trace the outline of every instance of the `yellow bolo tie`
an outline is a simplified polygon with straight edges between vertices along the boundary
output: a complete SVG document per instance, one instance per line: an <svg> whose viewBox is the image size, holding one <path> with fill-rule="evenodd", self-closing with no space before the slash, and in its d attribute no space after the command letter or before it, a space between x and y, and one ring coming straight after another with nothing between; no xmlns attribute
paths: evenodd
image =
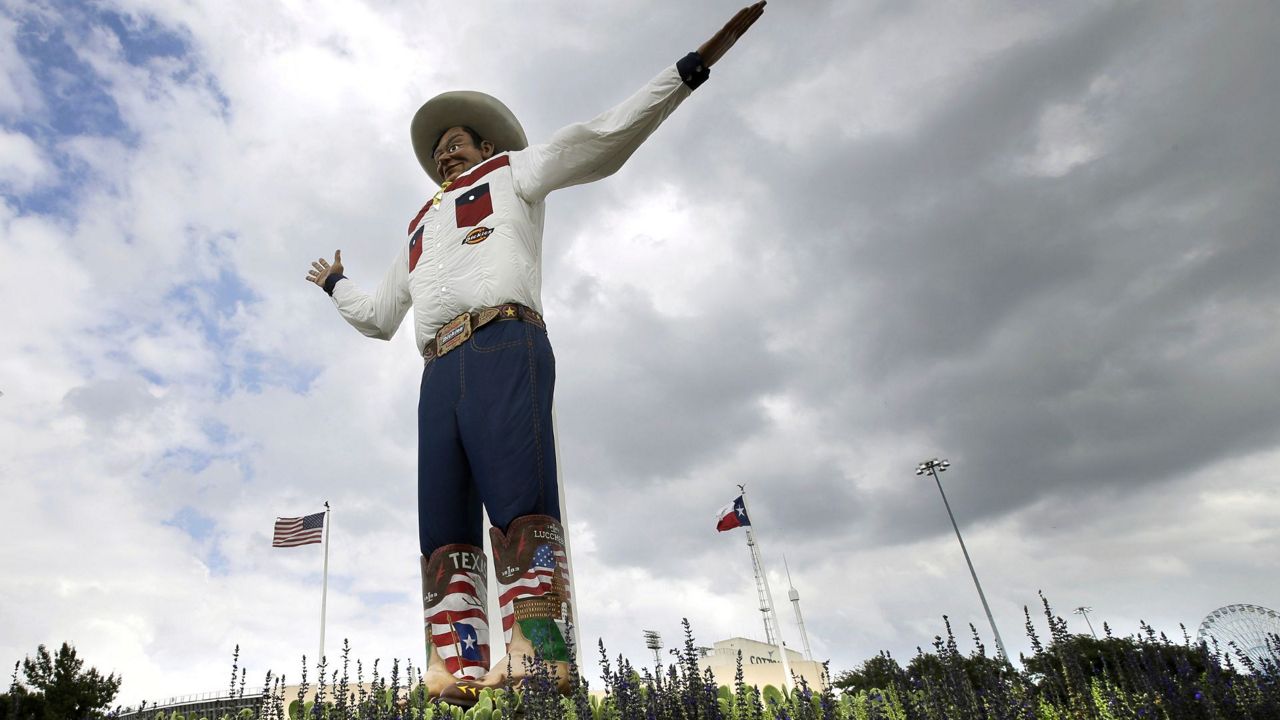
<svg viewBox="0 0 1280 720"><path fill-rule="evenodd" d="M435 195L432 200L432 208L438 207L442 200L443 195L452 183L452 181L445 181L440 187L439 191Z"/></svg>

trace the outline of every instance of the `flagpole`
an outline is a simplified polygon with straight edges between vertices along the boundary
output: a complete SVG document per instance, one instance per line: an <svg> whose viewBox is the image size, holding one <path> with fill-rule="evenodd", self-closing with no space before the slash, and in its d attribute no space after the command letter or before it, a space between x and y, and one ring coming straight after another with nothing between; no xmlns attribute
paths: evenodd
<svg viewBox="0 0 1280 720"><path fill-rule="evenodd" d="M317 663L324 662L326 608L327 602L327 578L330 520L330 507L328 502L323 503L325 507L324 536L324 557L322 587L322 594L319 648Z"/></svg>
<svg viewBox="0 0 1280 720"><path fill-rule="evenodd" d="M572 622L571 630L575 653L575 662L581 666L581 647L579 628L580 618L578 607L578 590L573 573L574 565L570 541L569 522L566 504L567 487L566 476L560 454L558 423L555 408L553 402L552 413L552 433L554 444L560 517L568 574L569 587L573 589L570 596L569 607L569 616Z"/></svg>
<svg viewBox="0 0 1280 720"><path fill-rule="evenodd" d="M777 644L784 674L784 684L787 691L792 691L794 687L790 666L779 622L762 557L763 557L760 547L753 531L753 524L749 524L745 526L757 557L757 560L761 568L770 615L773 619ZM740 485L743 508L749 520L752 516L746 501L745 487Z"/></svg>

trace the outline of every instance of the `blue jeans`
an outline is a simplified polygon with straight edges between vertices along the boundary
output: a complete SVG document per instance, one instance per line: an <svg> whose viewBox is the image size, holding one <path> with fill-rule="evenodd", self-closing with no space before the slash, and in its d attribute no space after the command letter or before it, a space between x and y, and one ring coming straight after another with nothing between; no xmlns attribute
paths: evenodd
<svg viewBox="0 0 1280 720"><path fill-rule="evenodd" d="M479 329L467 343L425 365L422 377L419 408L418 504L421 554L428 556L437 548L454 542L482 546L482 504L494 526L504 531L516 517L540 513L560 520L556 460L551 414L555 376L554 357L545 329L518 320L493 322Z"/></svg>

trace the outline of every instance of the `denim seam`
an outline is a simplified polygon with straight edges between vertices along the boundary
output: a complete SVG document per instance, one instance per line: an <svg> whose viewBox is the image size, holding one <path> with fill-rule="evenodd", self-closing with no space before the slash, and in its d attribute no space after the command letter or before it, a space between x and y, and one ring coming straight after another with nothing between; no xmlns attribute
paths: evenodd
<svg viewBox="0 0 1280 720"><path fill-rule="evenodd" d="M466 396L465 365L465 360L466 352L459 353L458 359L459 371L459 392L457 401L453 405L456 412Z"/></svg>
<svg viewBox="0 0 1280 720"><path fill-rule="evenodd" d="M471 343L472 348L475 352L486 353L516 347L522 344L522 340L509 341L493 346L480 346L473 340Z"/></svg>
<svg viewBox="0 0 1280 720"><path fill-rule="evenodd" d="M477 334L471 338L467 344L476 352L491 352L518 346L523 343L521 339L510 340L494 345L488 346L480 344L479 335ZM504 320L498 322L518 322L527 329L527 323L517 320ZM499 323L495 323L485 327L494 327Z"/></svg>
<svg viewBox="0 0 1280 720"><path fill-rule="evenodd" d="M426 363L426 367L424 369L424 373L421 381L420 386L425 386L425 385L433 373L438 359L434 359L431 361Z"/></svg>
<svg viewBox="0 0 1280 720"><path fill-rule="evenodd" d="M529 365L530 381L530 395L532 411L533 430L537 463L537 470L538 492L536 502L538 508L542 506L545 495L544 462L542 444L542 434L540 424L540 410L538 402L538 391L534 344L527 323L525 329L525 341Z"/></svg>

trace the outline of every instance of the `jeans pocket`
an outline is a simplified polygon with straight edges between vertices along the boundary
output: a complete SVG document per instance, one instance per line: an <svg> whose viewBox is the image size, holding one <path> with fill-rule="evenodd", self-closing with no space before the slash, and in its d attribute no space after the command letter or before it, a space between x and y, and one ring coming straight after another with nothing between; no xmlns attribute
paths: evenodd
<svg viewBox="0 0 1280 720"><path fill-rule="evenodd" d="M513 320L495 322L479 329L472 337L468 343L468 347L476 352L487 353L524 345L525 341L524 333L520 331L524 325L520 322Z"/></svg>

